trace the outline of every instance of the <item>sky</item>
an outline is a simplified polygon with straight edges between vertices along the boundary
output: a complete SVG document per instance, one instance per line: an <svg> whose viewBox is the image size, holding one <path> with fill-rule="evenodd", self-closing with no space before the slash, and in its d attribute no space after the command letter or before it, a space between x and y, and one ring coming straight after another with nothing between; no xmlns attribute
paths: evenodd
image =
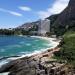
<svg viewBox="0 0 75 75"><path fill-rule="evenodd" d="M57 14L61 12L67 7L69 0L0 0L0 28L14 28L22 24L29 22L36 21L40 19L43 19L53 14Z"/></svg>

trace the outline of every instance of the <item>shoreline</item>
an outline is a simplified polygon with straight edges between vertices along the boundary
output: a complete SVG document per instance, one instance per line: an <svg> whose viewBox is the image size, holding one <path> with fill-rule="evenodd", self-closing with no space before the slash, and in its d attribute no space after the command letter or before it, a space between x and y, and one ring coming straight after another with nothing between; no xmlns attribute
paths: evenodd
<svg viewBox="0 0 75 75"><path fill-rule="evenodd" d="M43 39L48 41L54 45L52 47L49 48L47 48L41 51L40 51L40 53L38 53L39 54L41 53L41 54L49 50L56 49L57 46L59 45L61 40L58 40L57 38L42 37L42 36L31 36L37 38ZM37 54L37 53L36 53ZM34 55L34 54L33 54ZM32 56L32 55L31 56Z"/></svg>
<svg viewBox="0 0 75 75"><path fill-rule="evenodd" d="M35 52L31 54L26 55L22 56L15 59L13 58L14 60L11 61L11 63L9 62L5 64L4 64L1 66L2 69L2 66L6 67L7 66L8 67L12 66L10 64L14 62L15 63L15 60L17 63L18 61L23 60L24 61L26 57L30 58L32 61L33 59L39 62L41 58L41 61L42 63L48 60L51 60L51 57L53 56L53 54L55 51L59 51L61 49L57 47L59 44L60 43L60 40L59 41L54 41L54 40L58 40L56 38L41 37L39 36L39 37L36 36L31 36L36 38L44 39L44 40L50 41L50 42L53 42L54 46L41 51L43 51ZM0 75L3 74L3 75L8 75L10 72L9 71L5 73L4 71L3 73L0 73ZM8 59L11 59L11 58L8 58ZM16 66L15 64L14 66ZM9 64L7 65L7 64ZM8 66L8 65L10 65ZM22 62L21 62L22 63Z"/></svg>
<svg viewBox="0 0 75 75"><path fill-rule="evenodd" d="M36 51L36 49L34 52L24 55L23 55L19 57L10 57L6 59L6 60L1 62L0 65L0 67L5 64L9 63L11 59L11 61L12 61L26 57L39 56L37 55L44 54L46 52L47 54L47 51L53 49L59 45L60 40L58 41L53 41L58 39L56 38L52 38L39 36L32 36L30 37L38 38L49 41L49 42L53 44L53 47L42 49L40 51ZM5 63L4 64L4 62L5 62Z"/></svg>

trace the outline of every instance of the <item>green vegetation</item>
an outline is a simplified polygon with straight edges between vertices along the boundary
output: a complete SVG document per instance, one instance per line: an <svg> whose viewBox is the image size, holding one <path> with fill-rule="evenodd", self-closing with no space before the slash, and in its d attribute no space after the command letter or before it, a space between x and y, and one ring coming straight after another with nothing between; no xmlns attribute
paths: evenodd
<svg viewBox="0 0 75 75"><path fill-rule="evenodd" d="M54 14L56 15L52 15L46 19L49 19L50 20L50 24L53 25L53 24L56 20L58 18L59 14Z"/></svg>
<svg viewBox="0 0 75 75"><path fill-rule="evenodd" d="M31 28L27 29L27 30L22 28L10 29L0 29L0 35L32 35L31 32L33 31L37 31L38 29L39 28L35 25Z"/></svg>
<svg viewBox="0 0 75 75"><path fill-rule="evenodd" d="M47 37L51 36L51 33L50 32L46 32L46 36L49 36Z"/></svg>
<svg viewBox="0 0 75 75"><path fill-rule="evenodd" d="M54 53L56 58L65 60L69 61L67 62L70 63L75 66L75 31L68 31L70 32L66 32L63 36L63 43L61 47L60 51Z"/></svg>
<svg viewBox="0 0 75 75"><path fill-rule="evenodd" d="M2 29L0 29L0 35L13 35L14 34L14 30Z"/></svg>
<svg viewBox="0 0 75 75"><path fill-rule="evenodd" d="M25 29L0 29L0 35L29 35L29 31L23 30Z"/></svg>
<svg viewBox="0 0 75 75"><path fill-rule="evenodd" d="M54 14L56 15L52 15L46 19L49 19L50 21L50 30L52 33L58 35L56 36L60 36L64 35L64 33L70 30L75 31L75 20L74 16L72 17L71 15L69 19L69 16L68 18L66 17L64 19L64 16L62 16L59 14ZM60 19L60 16L63 18ZM65 15L66 16L68 14Z"/></svg>

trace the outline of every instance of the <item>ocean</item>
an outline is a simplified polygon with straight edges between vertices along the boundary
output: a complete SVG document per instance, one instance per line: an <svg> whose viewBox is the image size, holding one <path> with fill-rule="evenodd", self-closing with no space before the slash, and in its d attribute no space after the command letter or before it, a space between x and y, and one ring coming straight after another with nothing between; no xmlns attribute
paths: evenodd
<svg viewBox="0 0 75 75"><path fill-rule="evenodd" d="M43 39L31 37L21 36L0 36L0 58L5 57L19 56L26 55L27 54L31 54L31 53L39 51L43 49L50 48L52 45L49 43L51 42Z"/></svg>
<svg viewBox="0 0 75 75"><path fill-rule="evenodd" d="M58 43L57 42L53 42L52 40L53 38L39 37L38 36L36 37L32 36L34 37L20 36L7 36L3 35L2 37L0 34L0 67L5 64L13 60L15 60L19 58L22 58L26 56L30 56L34 54L39 53L43 51L47 51L45 50L56 47Z"/></svg>

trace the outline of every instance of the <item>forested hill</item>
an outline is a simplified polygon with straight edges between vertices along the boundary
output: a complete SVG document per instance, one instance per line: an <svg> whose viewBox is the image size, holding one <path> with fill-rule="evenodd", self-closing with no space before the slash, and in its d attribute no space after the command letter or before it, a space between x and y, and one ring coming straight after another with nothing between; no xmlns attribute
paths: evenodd
<svg viewBox="0 0 75 75"><path fill-rule="evenodd" d="M51 31L57 34L57 35L61 35L65 33L63 32L66 32L68 30L75 30L75 0L70 0L68 6L59 14L53 15L47 18L51 20Z"/></svg>

